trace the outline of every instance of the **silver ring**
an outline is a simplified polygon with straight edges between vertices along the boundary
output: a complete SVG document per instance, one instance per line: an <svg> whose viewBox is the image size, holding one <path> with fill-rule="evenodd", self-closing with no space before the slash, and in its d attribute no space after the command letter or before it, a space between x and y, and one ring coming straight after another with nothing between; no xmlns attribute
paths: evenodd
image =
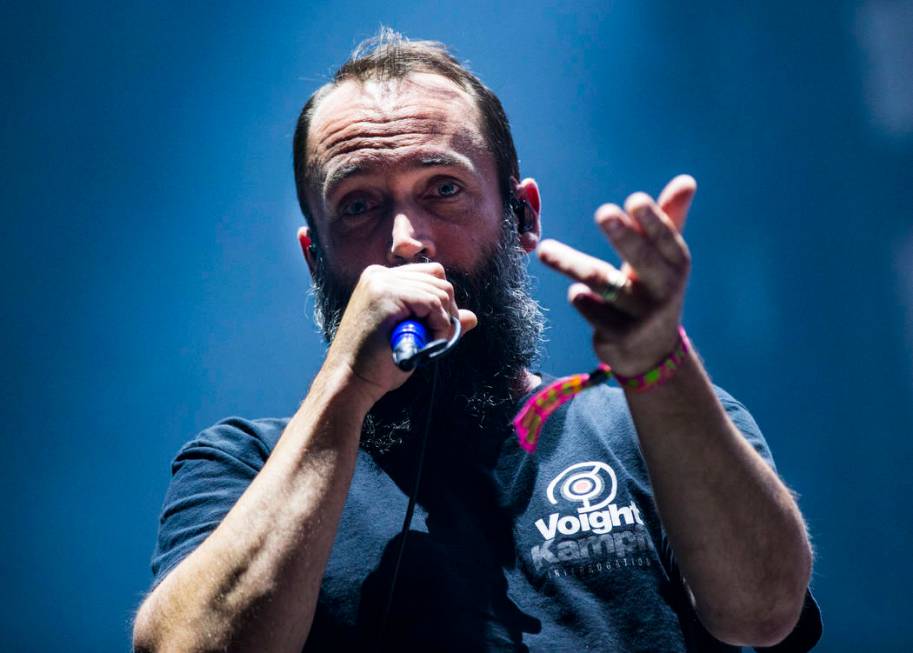
<svg viewBox="0 0 913 653"><path fill-rule="evenodd" d="M607 280L605 288L601 289L598 293L603 300L610 304L615 302L622 291L628 283L628 278L619 271L615 271L611 278Z"/></svg>

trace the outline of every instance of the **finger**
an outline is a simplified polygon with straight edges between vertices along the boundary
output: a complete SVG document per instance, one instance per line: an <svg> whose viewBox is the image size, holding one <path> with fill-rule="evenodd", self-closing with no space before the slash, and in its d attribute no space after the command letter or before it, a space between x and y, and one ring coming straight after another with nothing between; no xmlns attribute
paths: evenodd
<svg viewBox="0 0 913 653"><path fill-rule="evenodd" d="M473 329L478 325L478 319L475 313L466 309L459 309L459 317L463 334Z"/></svg>
<svg viewBox="0 0 913 653"><path fill-rule="evenodd" d="M624 219L622 210L614 205L603 205L597 213L597 219L617 251L625 263L623 270L633 280L639 281L649 294L656 299L663 299L667 294L667 290L675 279L681 276L681 272L674 270L672 266L659 251L652 241L629 225L630 218ZM629 273L628 268L633 268L634 273Z"/></svg>
<svg viewBox="0 0 913 653"><path fill-rule="evenodd" d="M649 240L653 243L665 259L669 261L674 267L679 267L687 263L689 257L687 247L685 242L675 225L671 220L649 196L643 193L635 193L629 197L625 204L628 215L633 217L642 227ZM597 211L597 222L601 219Z"/></svg>
<svg viewBox="0 0 913 653"><path fill-rule="evenodd" d="M537 254L540 260L550 267L576 281L586 284L597 292L604 289L614 281L619 273L617 269L609 263L583 253L565 244L553 239L547 239L542 241L537 249Z"/></svg>
<svg viewBox="0 0 913 653"><path fill-rule="evenodd" d="M671 220L679 232L683 231L687 215L697 188L697 184L694 178L686 174L675 177L668 183L660 195L657 202L659 206Z"/></svg>
<svg viewBox="0 0 913 653"><path fill-rule="evenodd" d="M447 338L451 332L451 313L444 304L440 292L416 287L411 287L402 299L410 314L423 323L432 331L433 339Z"/></svg>
<svg viewBox="0 0 913 653"><path fill-rule="evenodd" d="M454 288L450 282L428 274L404 272L400 276L402 280L418 287L435 290L443 293L447 297L448 303L452 304L454 315L456 310Z"/></svg>
<svg viewBox="0 0 913 653"><path fill-rule="evenodd" d="M446 273L442 264L435 262L429 262L425 263L413 263L402 265L395 269L405 272L415 272L433 276L442 279L446 279Z"/></svg>
<svg viewBox="0 0 913 653"><path fill-rule="evenodd" d="M606 302L583 283L575 283L568 288L568 300L595 329L606 331L616 331L630 323L632 317Z"/></svg>
<svg viewBox="0 0 913 653"><path fill-rule="evenodd" d="M595 215L596 222L614 245L614 232L620 232L627 229L637 234L643 234L643 230L638 223L627 215L621 208L614 204L610 203L599 207ZM636 270L626 261L624 261L621 271L624 276L635 282L638 278Z"/></svg>
<svg viewBox="0 0 913 653"><path fill-rule="evenodd" d="M646 308L644 298L633 293L633 284L626 275L609 263L588 255L555 240L547 239L541 243L537 251L541 261L552 268L589 288L599 300L619 311L632 315L641 315ZM614 295L614 299L608 301L603 294L618 286L622 286Z"/></svg>

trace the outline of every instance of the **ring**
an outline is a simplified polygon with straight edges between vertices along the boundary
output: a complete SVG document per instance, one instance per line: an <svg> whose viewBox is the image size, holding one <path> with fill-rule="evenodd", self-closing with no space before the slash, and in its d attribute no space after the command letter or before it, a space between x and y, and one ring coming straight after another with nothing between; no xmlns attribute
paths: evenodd
<svg viewBox="0 0 913 653"><path fill-rule="evenodd" d="M615 274L611 278L607 280L607 286L598 293L603 300L610 304L615 302L623 289L624 289L628 282L628 278L619 271L615 271Z"/></svg>

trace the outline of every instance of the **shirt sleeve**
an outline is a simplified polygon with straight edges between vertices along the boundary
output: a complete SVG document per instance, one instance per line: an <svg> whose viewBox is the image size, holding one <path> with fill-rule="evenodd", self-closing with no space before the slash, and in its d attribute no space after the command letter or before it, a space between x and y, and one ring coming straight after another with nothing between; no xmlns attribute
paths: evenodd
<svg viewBox="0 0 913 653"><path fill-rule="evenodd" d="M166 493L159 521L158 537L152 559L153 589L176 566L213 532L263 466L269 454L269 447L263 440L255 423L239 418L229 418L205 430L179 450L171 466L172 477Z"/></svg>
<svg viewBox="0 0 913 653"><path fill-rule="evenodd" d="M729 417L745 439L764 460L776 471L774 459L769 447L757 423L744 405L721 388L714 385L714 389L721 404Z"/></svg>

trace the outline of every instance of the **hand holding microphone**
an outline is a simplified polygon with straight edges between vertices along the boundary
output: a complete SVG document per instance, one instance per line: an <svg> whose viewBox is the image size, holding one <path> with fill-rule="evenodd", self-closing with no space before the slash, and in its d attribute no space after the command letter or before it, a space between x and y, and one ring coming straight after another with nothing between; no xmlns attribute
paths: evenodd
<svg viewBox="0 0 913 653"><path fill-rule="evenodd" d="M375 264L364 269L356 284L325 362L325 367L329 366L342 373L355 386L365 391L372 402L399 386L408 378L408 373L398 368L391 356L391 348L397 349L390 337L400 324L410 320L418 324L400 328L397 339L401 350L398 357L408 371L410 364L437 355L454 344L459 335L475 327L478 320L473 312L455 306L453 286L447 281L443 266L438 263L415 263L389 268ZM420 343L421 337L420 328L426 329L424 344ZM429 335L433 342L427 343ZM424 349L418 357L413 356Z"/></svg>

